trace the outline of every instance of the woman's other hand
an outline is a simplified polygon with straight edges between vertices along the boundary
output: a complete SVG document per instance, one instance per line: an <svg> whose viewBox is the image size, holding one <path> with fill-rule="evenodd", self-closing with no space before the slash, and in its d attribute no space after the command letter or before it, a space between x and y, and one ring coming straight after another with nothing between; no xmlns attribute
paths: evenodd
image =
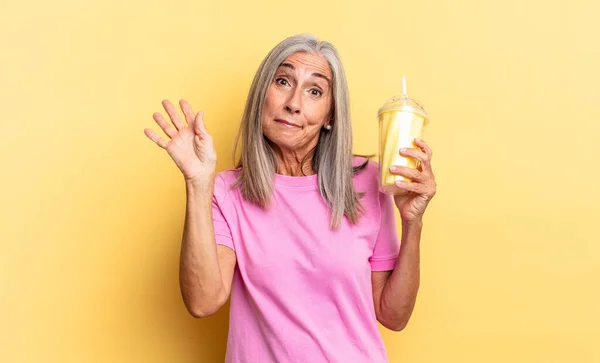
<svg viewBox="0 0 600 363"><path fill-rule="evenodd" d="M390 169L391 173L403 176L411 179L413 181L400 181L396 182L397 187L407 192L394 197L396 205L404 223L421 222L424 213L430 200L433 198L436 192L436 184L431 165L431 160L432 152L428 145L422 140L415 139L415 143L418 148L410 148L402 149L398 152L404 156L413 157L419 161L419 165L417 169L401 166L392 166Z"/></svg>

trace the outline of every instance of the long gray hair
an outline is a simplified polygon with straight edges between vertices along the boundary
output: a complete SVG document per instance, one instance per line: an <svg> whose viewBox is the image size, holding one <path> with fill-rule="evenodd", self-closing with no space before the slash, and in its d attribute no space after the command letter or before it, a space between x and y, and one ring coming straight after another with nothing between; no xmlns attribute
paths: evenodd
<svg viewBox="0 0 600 363"><path fill-rule="evenodd" d="M361 195L354 190L353 175L366 167L368 160L361 165L353 168L352 138L348 91L345 73L338 54L332 44L318 40L314 35L302 34L289 37L273 48L262 62L255 76L250 89L234 149L234 155L241 140L241 153L236 166L242 169L234 186L239 186L245 199L266 208L271 200L276 169L276 158L273 150L264 136L262 126L262 114L267 92L278 68L288 57L298 52L304 52L320 54L327 60L333 74L333 120L329 131L321 129L318 142L312 158L312 168L317 173L320 193L330 208L331 228L337 229L345 215L352 224L356 224L364 210L360 202Z"/></svg>

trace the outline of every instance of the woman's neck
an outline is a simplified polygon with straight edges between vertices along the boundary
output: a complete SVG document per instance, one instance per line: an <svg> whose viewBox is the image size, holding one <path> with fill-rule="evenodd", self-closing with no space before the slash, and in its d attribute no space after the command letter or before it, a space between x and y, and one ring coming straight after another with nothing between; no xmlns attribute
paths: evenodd
<svg viewBox="0 0 600 363"><path fill-rule="evenodd" d="M312 162L314 154L315 148L309 149L308 151L288 150L284 150L274 145L273 148L276 158L276 173L281 175L290 176L305 176L314 175L315 173L312 167Z"/></svg>

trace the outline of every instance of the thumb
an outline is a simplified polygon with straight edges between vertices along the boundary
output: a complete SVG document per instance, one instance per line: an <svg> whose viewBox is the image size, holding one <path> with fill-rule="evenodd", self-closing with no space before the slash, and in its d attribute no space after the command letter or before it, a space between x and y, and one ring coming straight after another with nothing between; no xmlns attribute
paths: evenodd
<svg viewBox="0 0 600 363"><path fill-rule="evenodd" d="M205 112L201 111L196 115L194 122L194 132L199 135L204 134L208 134L208 132L206 129L203 118Z"/></svg>

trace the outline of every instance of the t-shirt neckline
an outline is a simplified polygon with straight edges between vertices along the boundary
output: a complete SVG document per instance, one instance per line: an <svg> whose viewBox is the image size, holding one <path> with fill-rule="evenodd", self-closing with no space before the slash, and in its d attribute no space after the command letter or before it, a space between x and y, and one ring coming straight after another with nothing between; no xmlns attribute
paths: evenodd
<svg viewBox="0 0 600 363"><path fill-rule="evenodd" d="M275 173L275 185L278 185L288 187L311 187L318 188L318 174L315 174L307 176L289 176Z"/></svg>

